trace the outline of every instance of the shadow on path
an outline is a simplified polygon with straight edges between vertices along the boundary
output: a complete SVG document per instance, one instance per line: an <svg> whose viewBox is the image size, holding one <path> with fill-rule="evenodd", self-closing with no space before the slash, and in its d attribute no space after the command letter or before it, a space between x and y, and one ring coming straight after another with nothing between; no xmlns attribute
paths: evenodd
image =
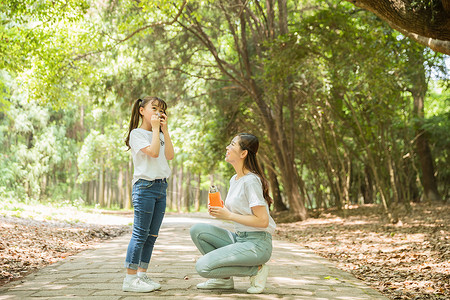
<svg viewBox="0 0 450 300"><path fill-rule="evenodd" d="M91 249L44 268L16 282L12 282L0 288L0 300L11 299L133 299L144 299L148 298L155 299L306 299L321 300L330 299L353 300L374 299L387 300L380 293L366 285L349 274L334 267L332 263L320 257L310 250L303 248L296 244L283 241L275 240L272 258L268 263L270 271L264 294L252 295L246 293L249 283L249 277L235 277L235 289L226 291L216 290L212 291L196 290L196 284L205 280L196 273L194 265L200 254L190 239L189 229L192 224L199 222L212 223L232 230L231 224L210 218L205 215L184 216L176 215L167 215L165 219L158 238L148 272L151 278L161 283L162 287L160 291L142 294L121 292L121 286L125 271L123 267L127 247L130 238L130 234L99 244Z"/></svg>

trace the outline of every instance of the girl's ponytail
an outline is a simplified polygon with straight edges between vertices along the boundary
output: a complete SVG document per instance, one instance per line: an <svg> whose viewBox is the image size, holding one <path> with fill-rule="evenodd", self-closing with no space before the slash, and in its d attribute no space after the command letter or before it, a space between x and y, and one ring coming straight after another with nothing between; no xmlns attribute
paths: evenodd
<svg viewBox="0 0 450 300"><path fill-rule="evenodd" d="M134 104L132 109L131 120L130 118L129 128L127 136L125 140L125 143L128 148L127 150L128 150L132 147L129 145L130 135L131 131L139 126L140 116L140 107L142 107L143 100L141 99L137 99Z"/></svg>

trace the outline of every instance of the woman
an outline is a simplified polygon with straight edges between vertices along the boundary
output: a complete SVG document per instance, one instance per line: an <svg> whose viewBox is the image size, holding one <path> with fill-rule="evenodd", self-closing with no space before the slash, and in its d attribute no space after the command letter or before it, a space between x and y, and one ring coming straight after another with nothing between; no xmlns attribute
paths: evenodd
<svg viewBox="0 0 450 300"><path fill-rule="evenodd" d="M210 215L219 219L233 221L235 228L235 233L209 224L197 224L192 227L190 233L194 243L203 255L196 263L196 270L202 276L210 279L196 286L200 289L234 289L234 284L232 276L250 276L251 287L246 291L253 294L261 293L264 289L268 274L268 266L264 264L270 259L272 251L272 235L275 229L276 225L269 213L269 207L271 203L271 199L268 193L268 184L259 165L256 154L259 146L258 138L252 134L242 133L234 137L227 149L225 160L233 166L236 172L230 181L230 187L225 202L225 207L209 207Z"/></svg>

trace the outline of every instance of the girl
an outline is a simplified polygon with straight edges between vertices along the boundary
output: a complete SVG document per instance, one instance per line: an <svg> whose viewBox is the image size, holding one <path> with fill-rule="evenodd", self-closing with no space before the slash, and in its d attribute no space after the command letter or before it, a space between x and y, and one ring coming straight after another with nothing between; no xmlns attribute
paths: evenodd
<svg viewBox="0 0 450 300"><path fill-rule="evenodd" d="M134 103L128 134L125 142L132 154L134 169L133 179L132 198L134 209L134 220L131 240L128 246L125 263L127 273L123 283L122 291L143 292L148 292L162 288L160 284L153 281L147 277L146 273L152 253L165 212L166 200L167 179L171 173L167 160L174 159L174 151L167 125L166 102L156 97L146 97L138 100Z"/></svg>
<svg viewBox="0 0 450 300"><path fill-rule="evenodd" d="M276 226L269 213L269 207L271 203L271 199L268 193L268 183L264 177L256 157L259 145L258 139L254 135L243 133L237 135L226 148L227 150L225 160L233 166L236 172L230 181L230 187L225 202L225 207L209 207L209 214L219 219L234 221L235 233L209 224L197 224L192 227L190 232L192 240L203 255L196 263L196 270L202 277L213 278L196 286L200 289L234 289L234 284L232 276L250 276L251 286L246 292L251 293L261 293L264 289L268 273L268 266L264 265L271 258L272 248L272 235Z"/></svg>

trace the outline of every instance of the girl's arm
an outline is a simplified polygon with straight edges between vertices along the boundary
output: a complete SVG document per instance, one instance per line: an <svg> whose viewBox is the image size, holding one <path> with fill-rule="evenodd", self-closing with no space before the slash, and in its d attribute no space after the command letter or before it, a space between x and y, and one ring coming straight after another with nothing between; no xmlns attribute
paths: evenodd
<svg viewBox="0 0 450 300"><path fill-rule="evenodd" d="M167 115L163 113L163 117L161 121L161 129L164 135L165 149L165 156L167 160L172 160L174 157L174 150L172 142L170 136L167 123L168 121Z"/></svg>
<svg viewBox="0 0 450 300"><path fill-rule="evenodd" d="M174 150L173 145L171 140L170 135L168 131L167 130L164 134L165 152L165 156L167 160L172 160L174 157Z"/></svg>
<svg viewBox="0 0 450 300"><path fill-rule="evenodd" d="M251 208L253 215L242 215L233 213L225 207L210 207L209 210L210 215L219 219L234 221L243 225L254 227L263 228L267 228L269 224L269 217L265 206L255 206Z"/></svg>
<svg viewBox="0 0 450 300"><path fill-rule="evenodd" d="M152 136L152 140L150 145L140 150L151 157L156 158L159 156L160 146L160 140L159 136L160 126L160 121L158 117L159 116L153 115L151 119L152 131L153 132Z"/></svg>
<svg viewBox="0 0 450 300"><path fill-rule="evenodd" d="M160 141L159 134L153 134L152 136L152 140L150 145L146 147L140 150L151 157L156 158L159 156L160 146Z"/></svg>

